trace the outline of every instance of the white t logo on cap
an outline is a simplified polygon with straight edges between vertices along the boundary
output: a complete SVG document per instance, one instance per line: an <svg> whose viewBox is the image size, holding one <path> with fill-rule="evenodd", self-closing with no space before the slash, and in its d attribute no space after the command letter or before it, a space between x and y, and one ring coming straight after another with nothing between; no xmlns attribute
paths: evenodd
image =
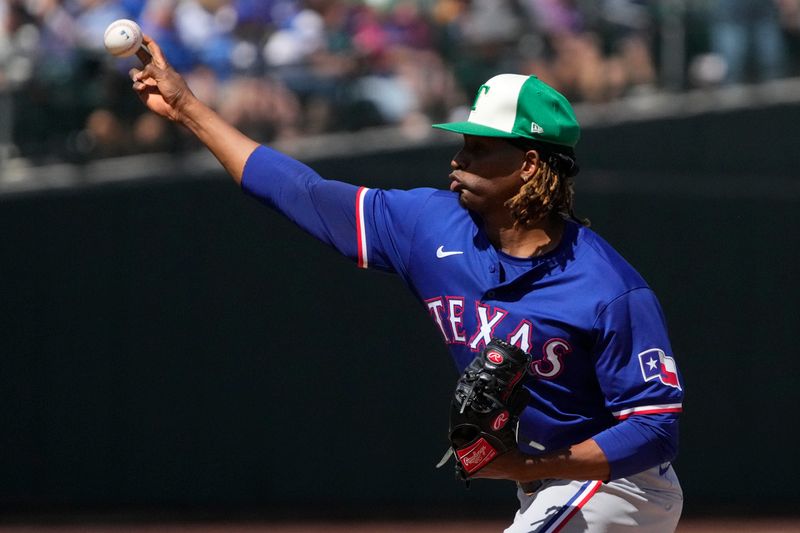
<svg viewBox="0 0 800 533"><path fill-rule="evenodd" d="M484 84L480 87L479 88L475 97L471 110L475 110L477 106L478 101L482 95L488 93L490 89L490 86Z"/></svg>
<svg viewBox="0 0 800 533"><path fill-rule="evenodd" d="M480 87L477 93L468 121L472 123L489 127L508 133L512 132L516 120L518 100L523 84L528 80L527 76L508 74L496 76Z"/></svg>

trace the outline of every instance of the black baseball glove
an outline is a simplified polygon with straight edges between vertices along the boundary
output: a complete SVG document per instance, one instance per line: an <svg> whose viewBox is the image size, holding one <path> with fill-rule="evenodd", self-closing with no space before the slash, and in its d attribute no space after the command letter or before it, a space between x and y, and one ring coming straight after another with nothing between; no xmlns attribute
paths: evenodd
<svg viewBox="0 0 800 533"><path fill-rule="evenodd" d="M529 393L522 385L530 357L517 347L498 339L493 339L468 366L458 381L451 406L449 436L451 446L438 466L443 466L453 453L456 458L456 473L459 478L466 480L497 457L517 447L516 429L519 415L529 399Z"/></svg>

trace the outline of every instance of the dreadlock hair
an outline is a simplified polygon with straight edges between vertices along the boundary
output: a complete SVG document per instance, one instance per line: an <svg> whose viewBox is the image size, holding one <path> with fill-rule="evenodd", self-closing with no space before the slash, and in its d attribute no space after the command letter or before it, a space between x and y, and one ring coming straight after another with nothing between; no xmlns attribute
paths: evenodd
<svg viewBox="0 0 800 533"><path fill-rule="evenodd" d="M538 151L540 163L534 175L524 183L517 194L504 204L510 209L515 220L515 225L522 226L530 225L555 213L566 219L571 220L588 227L590 220L578 218L574 211L574 189L573 178L580 170L573 148L547 143L514 138L507 141L523 151L534 150Z"/></svg>

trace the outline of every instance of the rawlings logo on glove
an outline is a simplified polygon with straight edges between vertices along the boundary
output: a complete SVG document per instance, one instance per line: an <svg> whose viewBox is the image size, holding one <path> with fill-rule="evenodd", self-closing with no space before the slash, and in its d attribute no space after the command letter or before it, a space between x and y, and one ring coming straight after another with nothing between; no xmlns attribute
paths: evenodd
<svg viewBox="0 0 800 533"><path fill-rule="evenodd" d="M528 355L517 347L498 339L493 339L468 366L458 381L451 405L449 438L452 446L437 466L442 467L453 453L456 458L456 474L462 479L467 479L500 455L516 448L517 444L516 428L519 415L529 400L529 394L521 384L530 360Z"/></svg>

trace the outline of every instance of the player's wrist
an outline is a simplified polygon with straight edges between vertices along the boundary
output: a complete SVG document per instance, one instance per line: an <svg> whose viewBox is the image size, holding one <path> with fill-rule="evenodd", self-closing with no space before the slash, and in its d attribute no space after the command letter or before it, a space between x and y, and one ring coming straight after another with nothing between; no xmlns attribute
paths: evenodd
<svg viewBox="0 0 800 533"><path fill-rule="evenodd" d="M543 463L539 458L524 454L518 450L514 452L518 466L515 470L513 480L520 484L535 482L550 477L543 469Z"/></svg>
<svg viewBox="0 0 800 533"><path fill-rule="evenodd" d="M175 120L193 132L203 143L209 134L210 136L215 128L215 119L219 118L214 110L191 93L189 93L175 109L176 116Z"/></svg>
<svg viewBox="0 0 800 533"><path fill-rule="evenodd" d="M202 122L202 115L210 109L194 95L187 87L178 98L176 98L172 105L174 112L173 120L182 124L192 129L192 125Z"/></svg>

